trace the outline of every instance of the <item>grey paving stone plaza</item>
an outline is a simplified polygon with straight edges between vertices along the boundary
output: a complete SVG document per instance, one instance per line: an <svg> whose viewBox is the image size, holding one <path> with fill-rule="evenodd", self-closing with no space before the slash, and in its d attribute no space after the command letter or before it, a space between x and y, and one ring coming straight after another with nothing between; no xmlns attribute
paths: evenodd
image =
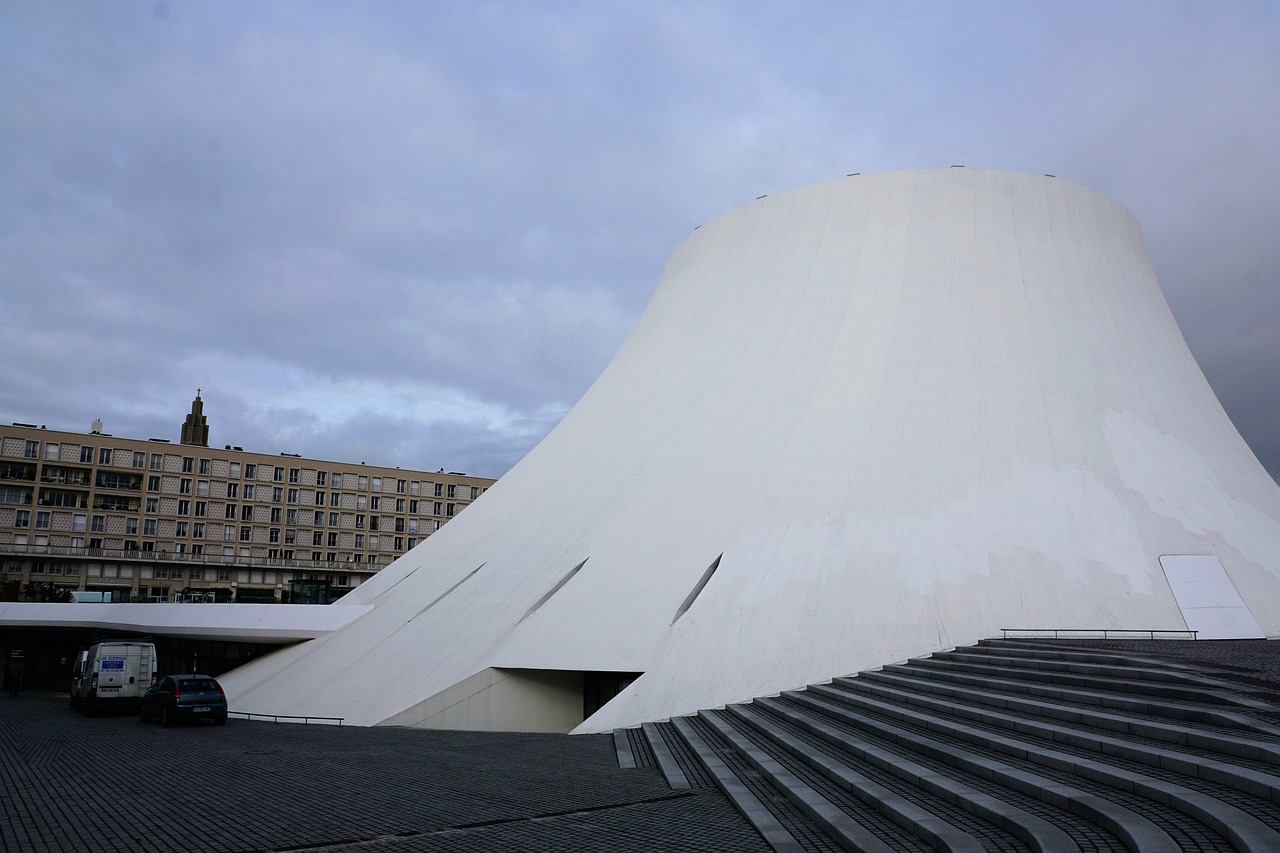
<svg viewBox="0 0 1280 853"><path fill-rule="evenodd" d="M15 699L0 696L0 849L8 853L143 851L406 853L413 851L666 851L689 850L765 851L770 848L715 788L673 791L656 768L619 769L612 737L454 732L283 724L232 719L223 727L204 725L170 728L140 723L134 714L90 718L70 711L64 695L28 692Z"/></svg>
<svg viewBox="0 0 1280 853"><path fill-rule="evenodd" d="M1280 851L1280 647L1276 641L1068 640L997 638L776 696L604 735L513 734L286 724L242 720L169 729L139 722L133 714L87 718L69 710L65 694L33 692L0 701L0 851L222 851L226 853L460 851L862 851L872 853L938 850L1019 853L1122 853L1133 850L1269 853Z"/></svg>

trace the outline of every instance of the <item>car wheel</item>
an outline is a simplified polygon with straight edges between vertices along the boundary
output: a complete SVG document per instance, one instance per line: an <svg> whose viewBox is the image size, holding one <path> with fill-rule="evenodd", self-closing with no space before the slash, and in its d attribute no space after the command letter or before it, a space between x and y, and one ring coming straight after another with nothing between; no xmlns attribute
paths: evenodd
<svg viewBox="0 0 1280 853"><path fill-rule="evenodd" d="M145 706L140 706L139 715L140 720L143 724L148 722L148 717Z"/></svg>
<svg viewBox="0 0 1280 853"><path fill-rule="evenodd" d="M225 725L227 721L226 715L222 715L215 718L215 723L218 725Z"/></svg>
<svg viewBox="0 0 1280 853"><path fill-rule="evenodd" d="M162 725L168 727L173 725L175 721L171 715L168 707L162 708L160 717Z"/></svg>

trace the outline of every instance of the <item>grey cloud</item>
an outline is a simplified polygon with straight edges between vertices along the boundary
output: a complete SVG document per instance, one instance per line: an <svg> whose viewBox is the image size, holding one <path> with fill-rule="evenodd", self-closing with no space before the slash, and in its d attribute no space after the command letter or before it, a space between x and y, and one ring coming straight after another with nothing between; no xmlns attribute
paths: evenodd
<svg viewBox="0 0 1280 853"><path fill-rule="evenodd" d="M311 4L171 3L161 16L152 2L3 7L0 25L0 305L22 358L0 364L0 417L78 428L102 414L119 434L174 436L195 386L204 386L218 442L345 459L385 452L441 459L434 467L499 474L517 460L596 377L641 310L668 253L696 224L758 195L858 171L962 164L1052 172L1111 194L1139 216L1172 307L1224 405L1272 472L1279 470L1276 267L1278 86L1280 13L1266 4L825 4Z"/></svg>

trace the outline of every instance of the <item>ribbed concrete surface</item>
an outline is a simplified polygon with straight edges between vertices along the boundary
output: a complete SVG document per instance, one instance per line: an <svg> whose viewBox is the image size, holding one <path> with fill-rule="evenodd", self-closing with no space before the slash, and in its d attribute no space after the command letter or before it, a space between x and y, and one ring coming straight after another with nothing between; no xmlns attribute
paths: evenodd
<svg viewBox="0 0 1280 853"><path fill-rule="evenodd" d="M873 672L644 728L665 772L682 782L708 772L777 850L1168 851L1280 851L1280 642L993 640ZM669 766L662 756L689 756Z"/></svg>

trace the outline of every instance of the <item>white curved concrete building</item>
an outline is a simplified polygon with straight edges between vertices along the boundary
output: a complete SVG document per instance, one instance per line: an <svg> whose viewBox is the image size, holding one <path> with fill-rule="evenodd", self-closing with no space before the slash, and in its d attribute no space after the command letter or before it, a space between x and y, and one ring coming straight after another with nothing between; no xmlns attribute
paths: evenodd
<svg viewBox="0 0 1280 853"><path fill-rule="evenodd" d="M266 657L224 677L237 710L342 716L350 723L498 729L569 729L582 721L583 673L644 673L577 729L595 731L743 700L996 635L1004 628L1201 630L1203 636L1280 636L1280 491L1233 428L1186 347L1162 296L1135 219L1117 203L1089 189L1049 177L955 168L851 177L762 198L698 227L674 252L638 325L602 376L552 433L473 507L334 607L371 605L369 612L330 634Z"/></svg>

